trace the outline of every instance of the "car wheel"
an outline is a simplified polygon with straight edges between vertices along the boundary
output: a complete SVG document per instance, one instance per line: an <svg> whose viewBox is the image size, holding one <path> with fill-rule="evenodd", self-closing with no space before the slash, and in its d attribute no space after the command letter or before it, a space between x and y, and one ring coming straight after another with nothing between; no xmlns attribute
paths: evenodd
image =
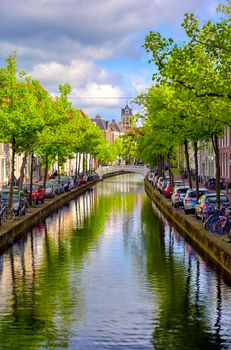
<svg viewBox="0 0 231 350"><path fill-rule="evenodd" d="M190 211L186 209L184 209L184 211L186 215L189 214Z"/></svg>

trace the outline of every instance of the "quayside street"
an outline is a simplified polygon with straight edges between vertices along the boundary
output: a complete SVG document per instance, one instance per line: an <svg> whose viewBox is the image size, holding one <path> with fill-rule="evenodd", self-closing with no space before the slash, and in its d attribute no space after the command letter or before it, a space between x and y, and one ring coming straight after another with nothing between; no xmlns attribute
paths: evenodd
<svg viewBox="0 0 231 350"><path fill-rule="evenodd" d="M106 179L74 199L32 228L1 254L0 259L0 341L2 349L76 349L81 350L108 349L227 349L231 347L229 314L231 310L231 285L223 279L221 274L217 271L193 249L151 202L144 191L143 176L136 174L128 174Z"/></svg>

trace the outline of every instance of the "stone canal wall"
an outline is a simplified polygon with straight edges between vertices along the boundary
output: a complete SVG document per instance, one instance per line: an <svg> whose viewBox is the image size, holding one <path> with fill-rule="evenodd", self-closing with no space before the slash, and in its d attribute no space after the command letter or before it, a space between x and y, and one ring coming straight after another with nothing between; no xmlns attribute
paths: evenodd
<svg viewBox="0 0 231 350"><path fill-rule="evenodd" d="M75 188L69 192L62 194L58 195L53 199L46 200L45 203L30 207L28 211L25 216L17 217L14 221L10 223L2 222L2 225L0 227L0 249L2 249L13 243L15 238L21 235L26 232L34 226L38 224L42 220L78 196L83 193L87 190L91 189L99 180L88 182L88 183Z"/></svg>
<svg viewBox="0 0 231 350"><path fill-rule="evenodd" d="M182 209L176 209L171 206L171 202L161 195L158 191L154 189L152 185L145 179L144 182L146 192L153 202L158 209L163 213L165 217L171 221L176 229L193 243L193 245L199 248L199 252L213 262L229 275L229 279L231 276L231 243L228 242L228 240L209 231L204 228L201 221L197 220L192 216L185 215Z"/></svg>

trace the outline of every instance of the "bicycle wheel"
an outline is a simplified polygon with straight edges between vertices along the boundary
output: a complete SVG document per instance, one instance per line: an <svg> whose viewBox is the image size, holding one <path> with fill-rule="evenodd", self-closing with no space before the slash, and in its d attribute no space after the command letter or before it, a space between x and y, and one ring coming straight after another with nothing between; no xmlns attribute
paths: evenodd
<svg viewBox="0 0 231 350"><path fill-rule="evenodd" d="M2 216L4 221L8 222L12 222L15 218L15 216L14 212L10 209L6 209L3 214Z"/></svg>
<svg viewBox="0 0 231 350"><path fill-rule="evenodd" d="M225 234L227 231L227 219L225 218L221 218L221 219L217 221L214 225L215 233L220 234Z"/></svg>
<svg viewBox="0 0 231 350"><path fill-rule="evenodd" d="M214 218L214 215L212 215L208 216L208 217L203 223L203 227L204 225L205 229L209 229L208 228L207 226L209 222L212 218L213 216Z"/></svg>
<svg viewBox="0 0 231 350"><path fill-rule="evenodd" d="M218 216L214 215L210 215L206 221L205 220L204 227L212 232L214 232L214 223L218 221L221 218Z"/></svg>

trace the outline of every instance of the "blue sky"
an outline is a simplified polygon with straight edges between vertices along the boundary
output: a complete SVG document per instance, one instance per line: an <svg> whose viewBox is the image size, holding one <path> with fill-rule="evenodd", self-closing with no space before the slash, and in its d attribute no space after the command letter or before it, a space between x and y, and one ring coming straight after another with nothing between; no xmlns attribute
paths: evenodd
<svg viewBox="0 0 231 350"><path fill-rule="evenodd" d="M0 60L1 66L5 65L5 58L17 49L17 65L19 70L26 70L33 78L38 79L51 94L58 94L58 84L69 83L72 87L71 97L75 107L83 109L91 118L98 114L104 119L109 120L113 118L120 121L120 110L126 103L126 97L136 96L150 86L152 82L152 75L155 69L153 65L148 64L148 55L142 47L146 35L150 30L159 31L165 36L172 37L180 42L185 39L183 30L180 25L183 20L185 12L194 12L202 23L209 19L215 20L217 17L216 10L219 0L54 0L0 0L1 19L0 24ZM138 107L131 104L134 112L138 111Z"/></svg>

